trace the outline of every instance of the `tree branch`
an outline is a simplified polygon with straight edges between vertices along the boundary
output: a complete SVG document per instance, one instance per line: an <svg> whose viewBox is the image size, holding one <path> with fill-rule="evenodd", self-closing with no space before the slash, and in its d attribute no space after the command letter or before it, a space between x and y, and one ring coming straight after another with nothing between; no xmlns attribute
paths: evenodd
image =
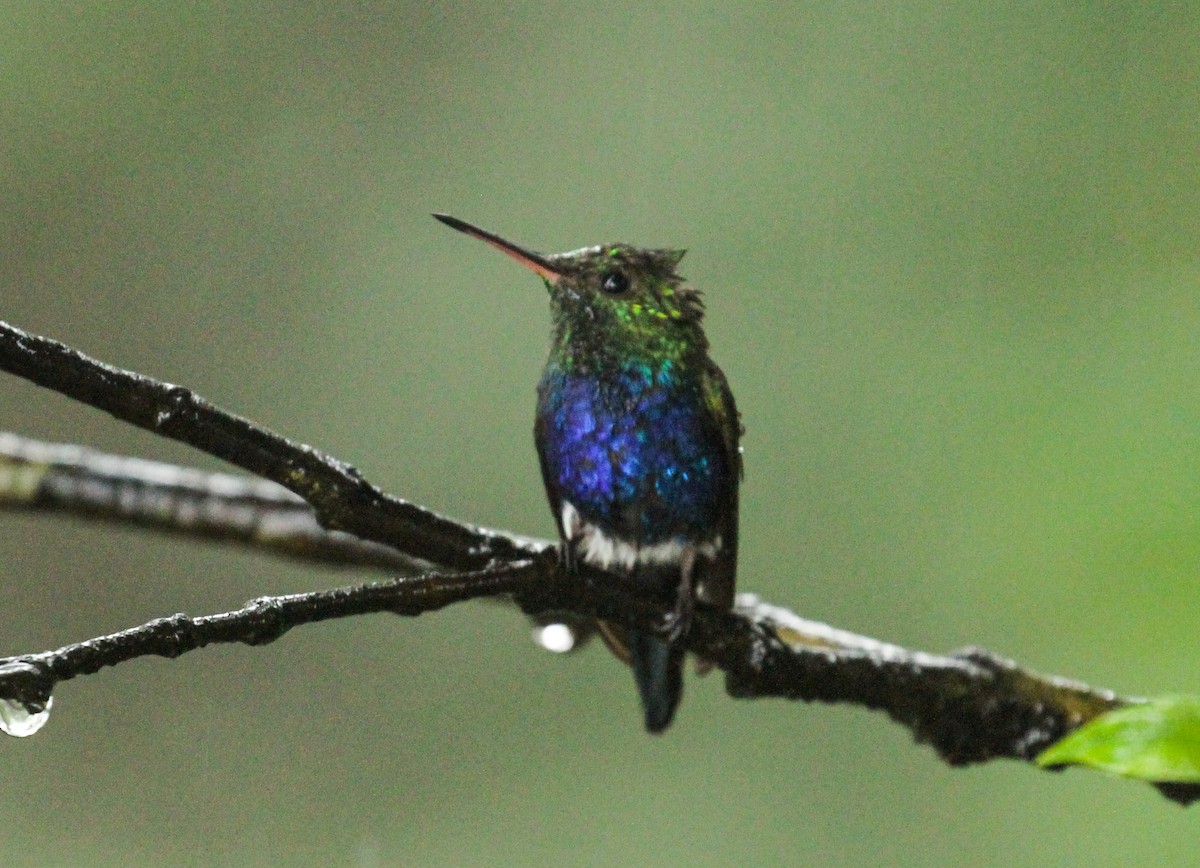
<svg viewBox="0 0 1200 868"><path fill-rule="evenodd" d="M55 512L156 529L173 534L237 543L308 562L339 566L382 569L406 573L428 572L432 565L392 547L321 527L312 508L301 498L272 482L231 474L206 472L164 463L103 453L73 445L45 443L0 431L0 509Z"/></svg>
<svg viewBox="0 0 1200 868"><path fill-rule="evenodd" d="M1044 748L1094 716L1136 700L1060 678L1033 673L977 648L944 656L912 651L802 618L743 593L730 613L699 607L684 644L725 671L727 692L740 699L773 697L854 704L885 712L955 766L1001 758L1031 760ZM193 618L180 614L55 650L0 659L0 696L19 701L32 711L43 709L57 683L146 655L173 657L215 643L263 644L276 640L293 627L328 619L383 612L413 616L467 599L512 595L531 616L562 610L654 631L670 610L669 603L650 601L592 572L579 576L562 572L552 551L536 557L468 573L435 573L313 592L260 598L235 611Z"/></svg>
<svg viewBox="0 0 1200 868"><path fill-rule="evenodd" d="M313 553L293 555L338 561L331 552L345 545L349 560L389 548L404 568L423 560L447 569L418 576L302 594L261 598L236 611L195 618L177 615L52 651L0 659L0 706L17 702L30 715L44 711L56 683L145 655L173 656L220 641L256 644L272 641L296 625L372 612L414 615L466 599L510 595L531 616L564 611L584 619L598 618L642 630L656 630L670 610L670 601L647 600L609 577L586 569L580 576L563 572L550 543L464 525L382 493L346 464L216 408L188 390L105 365L62 345L0 323L0 367L143 427L196 447L282 485L306 500L323 528ZM939 656L903 648L809 621L743 593L730 613L699 606L683 643L690 650L725 671L727 692L738 698L776 697L849 703L883 711L955 766L1004 757L1029 761L1048 745L1105 711L1138 701L1058 677L1039 675L977 648ZM262 482L43 445L11 437L0 440L0 495L13 504L93 515L255 543L255 517L304 514L297 501ZM1164 793L1183 802L1200 795L1195 785L1165 785ZM179 517L193 508L208 518Z"/></svg>
<svg viewBox="0 0 1200 868"><path fill-rule="evenodd" d="M122 421L187 444L276 483L300 496L314 508L319 523L327 529L347 531L362 539L392 546L416 557L454 569L475 570L494 561L526 557L540 550L515 537L456 522L385 493L365 480L354 467L306 445L295 443L243 418L220 409L188 389L105 364L51 339L30 334L0 321L0 368L108 413Z"/></svg>
<svg viewBox="0 0 1200 868"><path fill-rule="evenodd" d="M380 612L414 616L466 599L510 593L541 577L537 562L524 560L473 572L446 574L436 573L306 593L259 598L234 611L194 618L181 614L161 618L133 628L41 653L0 659L0 696L22 702L34 712L45 707L57 682L95 673L103 668L145 656L175 657L212 644L235 643L259 645L275 641L295 626L343 617Z"/></svg>

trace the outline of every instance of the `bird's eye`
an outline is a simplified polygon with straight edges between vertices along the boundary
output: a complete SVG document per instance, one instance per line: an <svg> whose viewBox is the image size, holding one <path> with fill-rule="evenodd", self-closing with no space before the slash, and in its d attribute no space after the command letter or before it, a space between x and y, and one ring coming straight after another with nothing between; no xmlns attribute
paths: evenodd
<svg viewBox="0 0 1200 868"><path fill-rule="evenodd" d="M620 295L629 289L630 283L628 277L620 271L611 271L606 273L601 277L600 286L603 292L610 295Z"/></svg>

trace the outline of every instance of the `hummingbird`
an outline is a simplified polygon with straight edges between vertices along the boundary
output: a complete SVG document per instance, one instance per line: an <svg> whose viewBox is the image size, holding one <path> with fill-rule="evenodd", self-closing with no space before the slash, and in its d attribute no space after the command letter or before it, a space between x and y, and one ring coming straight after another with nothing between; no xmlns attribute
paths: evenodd
<svg viewBox="0 0 1200 868"><path fill-rule="evenodd" d="M734 598L738 526L738 487L742 472L740 417L724 374L710 357L702 323L704 308L700 292L684 285L677 269L685 251L611 243L546 256L456 218L435 213L437 220L502 251L542 279L549 294L552 324L549 356L537 389L534 435L545 491L558 528L564 565L575 571L581 562L619 580L636 592L674 605L656 634L600 624L606 643L633 668L647 731L660 733L670 725L682 696L684 652L677 642L688 628L696 600L727 611Z"/></svg>

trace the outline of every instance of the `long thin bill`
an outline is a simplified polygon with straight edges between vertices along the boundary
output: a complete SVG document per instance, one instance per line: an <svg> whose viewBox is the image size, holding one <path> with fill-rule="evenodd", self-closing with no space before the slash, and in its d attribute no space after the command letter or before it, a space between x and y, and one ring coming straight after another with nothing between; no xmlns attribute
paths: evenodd
<svg viewBox="0 0 1200 868"><path fill-rule="evenodd" d="M523 248L496 235L452 216L439 213L433 213L436 219L450 227L485 242L509 256L547 281L554 283L560 279L561 275L542 254Z"/></svg>

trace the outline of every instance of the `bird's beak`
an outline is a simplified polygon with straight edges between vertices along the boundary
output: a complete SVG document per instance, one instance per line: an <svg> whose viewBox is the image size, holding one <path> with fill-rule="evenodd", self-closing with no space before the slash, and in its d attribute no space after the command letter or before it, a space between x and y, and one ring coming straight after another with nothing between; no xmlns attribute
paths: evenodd
<svg viewBox="0 0 1200 868"><path fill-rule="evenodd" d="M554 267L544 255L518 246L492 233L479 228L457 218L445 214L435 213L434 217L445 225L485 242L509 256L551 284L556 283L563 274Z"/></svg>

